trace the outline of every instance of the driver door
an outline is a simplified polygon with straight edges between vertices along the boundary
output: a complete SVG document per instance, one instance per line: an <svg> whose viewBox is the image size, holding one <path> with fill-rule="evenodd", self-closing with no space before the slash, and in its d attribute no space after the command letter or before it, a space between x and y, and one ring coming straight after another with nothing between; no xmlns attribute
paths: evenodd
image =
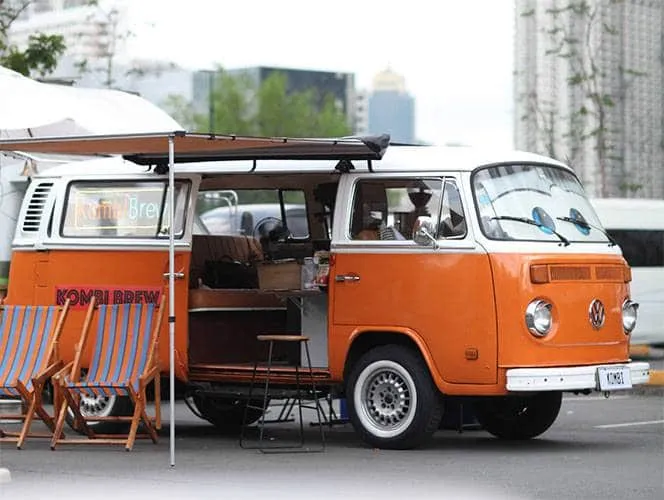
<svg viewBox="0 0 664 500"><path fill-rule="evenodd" d="M345 187L350 197L334 219L346 221L344 227L336 227L332 246L333 262L330 277L330 364L333 371L335 363L341 365L351 338L359 332L373 331L401 333L422 341L439 374L446 382L491 384L496 382L497 345L493 288L488 256L474 241L465 220L468 210L463 204L456 178L417 178L407 177L387 178L374 176L350 176ZM361 239L357 237L362 225L371 222L371 213L381 211L381 223L394 226L405 239ZM439 229L436 235L437 244L425 246L415 243L409 230L410 221L422 215L431 217ZM442 223L451 210L455 213L452 233Z"/></svg>

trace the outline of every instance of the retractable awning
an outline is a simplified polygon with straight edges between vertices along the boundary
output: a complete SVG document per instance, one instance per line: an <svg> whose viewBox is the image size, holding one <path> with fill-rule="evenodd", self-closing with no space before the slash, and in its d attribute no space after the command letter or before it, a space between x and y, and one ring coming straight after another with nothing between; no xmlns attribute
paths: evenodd
<svg viewBox="0 0 664 500"><path fill-rule="evenodd" d="M205 161L277 159L319 159L376 160L381 158L389 144L389 135L369 137L322 139L296 138L269 138L203 134L176 131L174 132L93 136L75 136L12 140L0 140L0 151L19 151L29 153L63 154L70 155L121 155L128 160L144 165L169 164L169 138L174 142L174 163Z"/></svg>

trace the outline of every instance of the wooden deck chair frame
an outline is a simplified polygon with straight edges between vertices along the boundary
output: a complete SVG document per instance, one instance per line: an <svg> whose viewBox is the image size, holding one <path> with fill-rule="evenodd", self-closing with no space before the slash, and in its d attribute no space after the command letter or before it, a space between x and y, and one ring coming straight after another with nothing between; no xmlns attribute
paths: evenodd
<svg viewBox="0 0 664 500"><path fill-rule="evenodd" d="M16 442L17 448L21 449L27 437L52 437L55 430L56 415L51 416L43 406L43 397L46 382L64 365L59 356L59 339L71 302L67 300L63 306L21 305L0 305L0 397L8 397L20 400L22 412L13 414L0 414L1 420L23 422L20 433L0 430L0 442ZM35 418L44 422L51 432L47 433L30 433L31 426Z"/></svg>
<svg viewBox="0 0 664 500"><path fill-rule="evenodd" d="M51 443L51 449L55 449L58 444L124 444L127 451L131 450L137 438L150 438L156 444L158 440L157 430L161 429L160 372L158 352L158 342L164 308L164 293L158 306L147 304L119 304L111 306L97 306L93 298L88 308L80 339L77 344L74 360L54 376L54 386L58 386L58 397L61 407ZM80 411L80 395L127 395L135 407L132 416L86 417ZM113 350L120 334L115 328L123 328L123 323L126 328L134 327L132 334L136 336L134 347L147 340L147 348L141 352L147 357L144 366L140 371L140 360L129 357L119 361ZM129 432L122 434L98 434L87 424L92 421L130 422ZM95 311L97 315L94 349L90 354L88 376L82 379L82 363L92 321ZM74 428L88 437L79 439L61 437L67 410L73 413ZM98 371L93 367L106 365L105 373L110 374L109 370L128 374L129 378L121 380L106 377L102 380L90 380ZM148 416L146 406L146 388L153 380L155 391L155 416ZM139 423L144 423L146 433L138 434ZM148 317L151 309L157 315L154 320ZM130 334L124 329L124 340L128 341ZM102 308L110 312L108 316L100 312ZM115 362L115 369L109 367Z"/></svg>

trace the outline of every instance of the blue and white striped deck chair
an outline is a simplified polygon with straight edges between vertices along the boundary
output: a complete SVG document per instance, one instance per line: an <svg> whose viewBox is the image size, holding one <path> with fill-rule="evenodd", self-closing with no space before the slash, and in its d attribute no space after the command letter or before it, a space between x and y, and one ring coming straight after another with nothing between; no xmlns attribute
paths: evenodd
<svg viewBox="0 0 664 500"><path fill-rule="evenodd" d="M78 444L83 443L114 444L124 444L127 451L131 450L138 435L139 423L143 423L147 433L139 436L151 438L153 442L157 443L157 430L161 428L160 395L160 376L158 350L158 338L161 327L164 297L162 292L160 304L135 304L95 305L94 299L88 309L81 336L70 371L67 366L56 378L64 399L51 444L53 450L58 443ZM127 416L87 417L80 412L80 397L112 396L129 397L133 405L133 414ZM87 422L102 421L130 422L129 432L125 434L96 434ZM59 437L67 407L72 411L74 418L74 427L87 435L87 439L73 439ZM155 385L155 416L148 416L146 409L146 388L153 380ZM93 329L91 350L85 351L93 316L97 317ZM81 366L89 367L87 374L82 378ZM89 358L86 364L82 358L87 351Z"/></svg>
<svg viewBox="0 0 664 500"><path fill-rule="evenodd" d="M30 427L35 416L46 424L53 433L56 419L45 410L42 399L45 384L63 365L58 352L58 341L69 307L69 300L62 306L18 305L8 305L0 306L0 397L20 400L24 412L13 414L0 414L2 421L15 421L23 424L20 432L12 432L0 430L0 441L16 442L20 450L27 436L38 437L51 437L51 434L30 434Z"/></svg>

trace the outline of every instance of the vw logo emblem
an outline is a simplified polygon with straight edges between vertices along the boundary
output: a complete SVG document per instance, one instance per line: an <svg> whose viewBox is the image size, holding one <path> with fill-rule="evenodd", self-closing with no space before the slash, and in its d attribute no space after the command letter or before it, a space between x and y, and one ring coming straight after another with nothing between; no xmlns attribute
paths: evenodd
<svg viewBox="0 0 664 500"><path fill-rule="evenodd" d="M604 325L605 319L605 310L603 305L601 301L596 299L591 302L589 309L589 316L590 322L594 329L600 329Z"/></svg>

